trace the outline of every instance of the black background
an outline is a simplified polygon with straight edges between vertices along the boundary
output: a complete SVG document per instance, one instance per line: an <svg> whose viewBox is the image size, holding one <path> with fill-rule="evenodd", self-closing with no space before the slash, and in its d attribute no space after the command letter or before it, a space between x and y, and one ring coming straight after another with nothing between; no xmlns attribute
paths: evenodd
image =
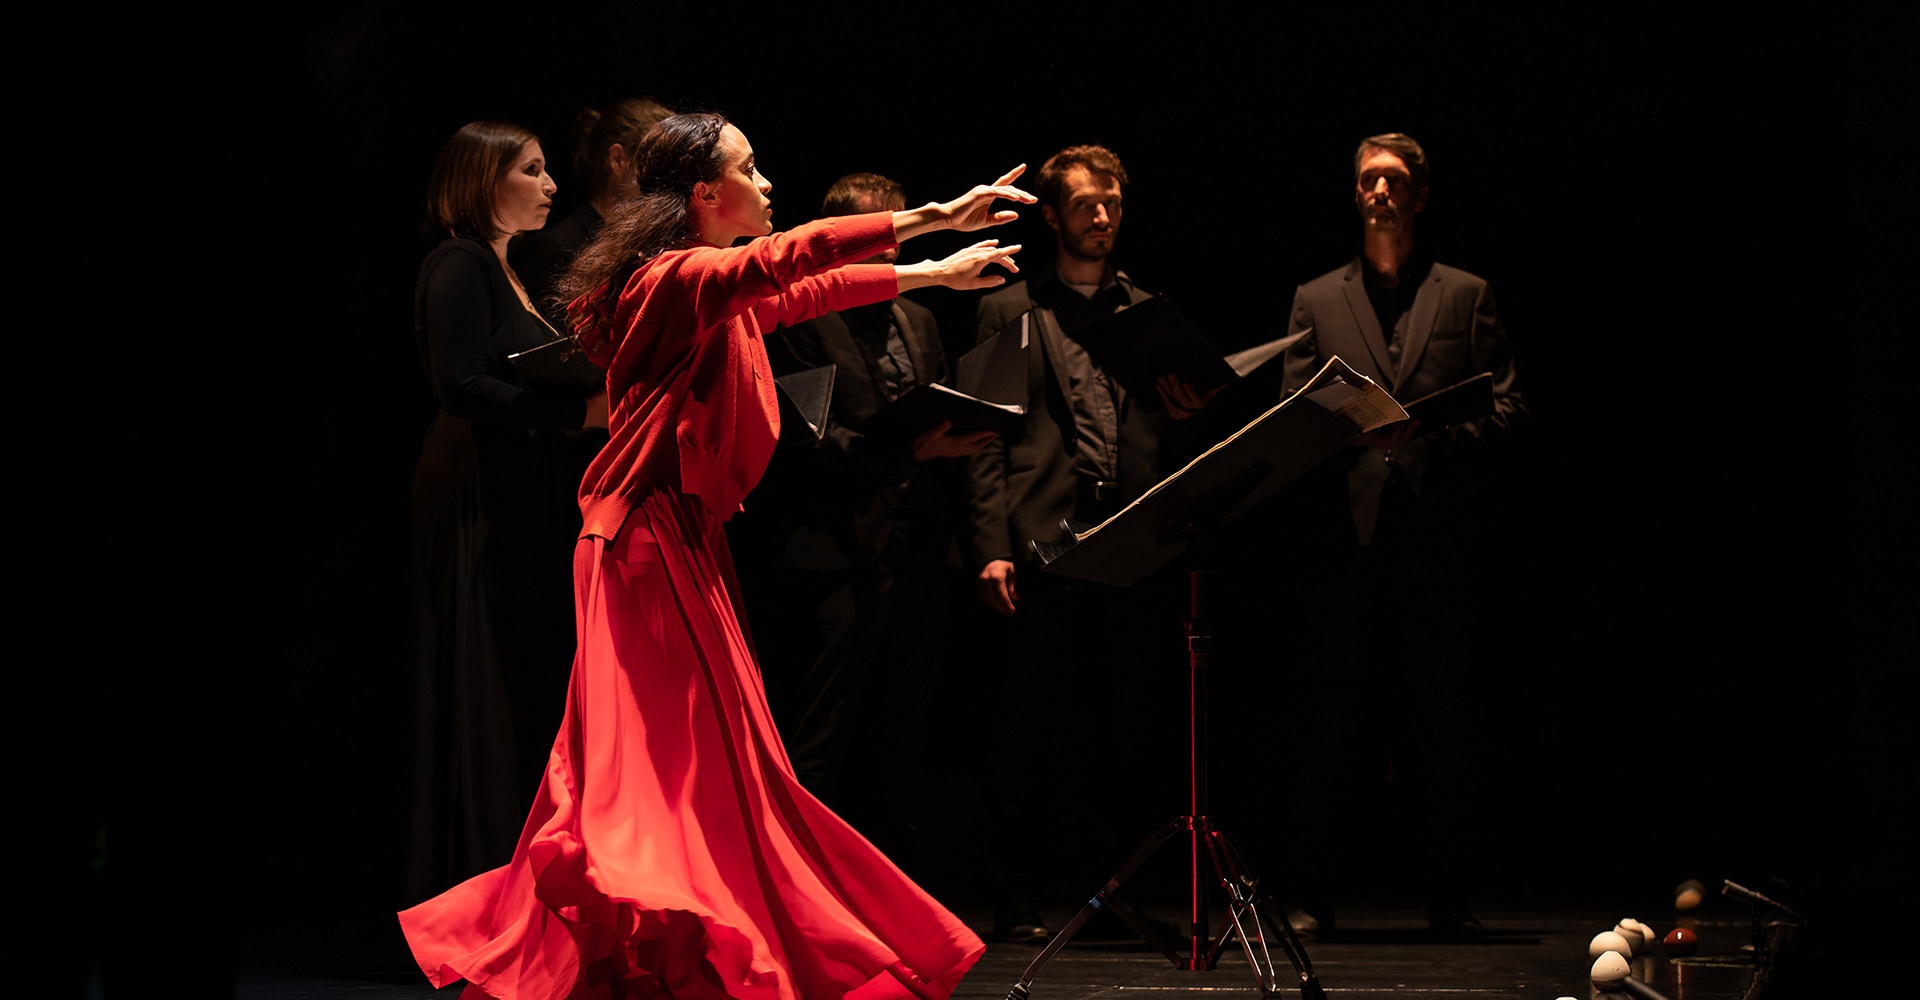
<svg viewBox="0 0 1920 1000"><path fill-rule="evenodd" d="M197 362L158 390L206 404L212 422L187 466L153 453L173 433L132 421L126 459L195 531L153 531L152 634L214 670L133 671L121 691L136 718L164 721L149 742L110 741L104 767L115 825L187 845L143 857L135 834L115 843L215 897L287 903L271 920L340 919L399 909L407 742L406 487L431 407L409 330L425 180L439 145L466 120L507 118L541 134L560 186L556 219L584 193L565 163L578 107L639 94L732 117L756 147L780 227L810 219L832 178L871 169L903 181L911 201L942 199L1073 142L1108 144L1132 172L1119 264L1229 347L1277 336L1294 288L1357 252L1350 156L1359 136L1397 129L1421 139L1434 167L1421 241L1443 260L1490 278L1516 346L1537 433L1510 477L1506 644L1477 686L1511 721L1498 821L1506 891L1661 899L1680 878L1784 879L1835 909L1911 882L1911 866L1887 864L1914 834L1900 802L1911 795L1912 446L1902 390L1912 376L1913 144L1891 116L1894 72L1874 27L1829 10L1763 22L1627 7L1441 9L1409 3L1308 11L1174 3L1135 17L1096 8L989 9L660 3L612 6L359 3L306 12L222 64L178 68L191 91L249 139L208 169L244 212L205 236L197 273L229 291L206 300L236 332L222 352L245 376L212 393ZM971 296L927 294L950 338L970 331ZM1041 260L1051 247L1032 212L1009 232ZM937 235L909 257L944 252Z"/></svg>

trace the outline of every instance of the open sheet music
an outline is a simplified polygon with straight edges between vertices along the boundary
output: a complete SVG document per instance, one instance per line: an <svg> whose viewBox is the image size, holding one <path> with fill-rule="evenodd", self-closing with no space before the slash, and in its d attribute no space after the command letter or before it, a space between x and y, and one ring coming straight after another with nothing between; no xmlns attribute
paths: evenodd
<svg viewBox="0 0 1920 1000"><path fill-rule="evenodd" d="M1048 572L1127 587L1179 555L1196 530L1210 530L1227 524L1344 447L1352 437L1407 419L1407 411L1376 383L1334 356L1300 389L1160 482L1105 522L1072 533L1068 541L1057 544L1035 540L1030 543Z"/></svg>

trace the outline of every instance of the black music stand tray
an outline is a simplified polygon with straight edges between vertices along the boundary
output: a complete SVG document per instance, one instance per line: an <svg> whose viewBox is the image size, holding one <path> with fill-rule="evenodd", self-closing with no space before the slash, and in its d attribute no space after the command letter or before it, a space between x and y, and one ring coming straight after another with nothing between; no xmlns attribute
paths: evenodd
<svg viewBox="0 0 1920 1000"><path fill-rule="evenodd" d="M1230 941L1237 940L1258 980L1263 997L1278 996L1282 987L1270 940L1284 952L1295 970L1303 1000L1325 1000L1325 994L1296 933L1228 837L1207 815L1207 669L1211 637L1206 581L1223 526L1342 449L1353 435L1404 419L1407 414L1386 392L1335 357L1299 391L1242 428L1101 524L1076 533L1064 544L1033 543L1046 571L1126 587L1184 553L1189 565L1189 613L1184 622L1188 647L1190 778L1188 811L1152 834L1041 951L1007 995L1007 1000L1027 1000L1033 980L1090 918L1102 909L1112 910L1184 971L1212 971ZM1120 889L1160 847L1184 831L1189 842L1190 906L1185 956L1118 895ZM1211 926L1203 870L1210 870L1227 898L1226 912L1217 928Z"/></svg>

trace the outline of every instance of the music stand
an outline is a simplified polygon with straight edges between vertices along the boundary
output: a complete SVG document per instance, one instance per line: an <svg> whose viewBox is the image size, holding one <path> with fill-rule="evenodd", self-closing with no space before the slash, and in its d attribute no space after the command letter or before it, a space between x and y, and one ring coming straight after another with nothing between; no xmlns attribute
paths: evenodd
<svg viewBox="0 0 1920 1000"><path fill-rule="evenodd" d="M1293 964L1304 1000L1324 1000L1325 995L1298 936L1232 842L1207 814L1208 672L1211 633L1206 582L1222 527L1338 451L1356 434L1407 418L1404 410L1384 390L1334 357L1301 389L1212 448L1101 524L1076 533L1064 544L1032 543L1046 571L1126 587L1183 554L1189 559L1189 605L1185 623L1189 684L1189 811L1150 835L1033 960L1006 1000L1026 1000L1037 974L1099 909L1111 910L1185 971L1212 971L1230 940L1237 939L1266 996L1278 996L1281 986L1268 934ZM1189 923L1184 957L1117 893L1155 851L1182 832L1188 834ZM1229 901L1218 928L1210 927L1208 893L1202 883L1202 869L1210 869Z"/></svg>

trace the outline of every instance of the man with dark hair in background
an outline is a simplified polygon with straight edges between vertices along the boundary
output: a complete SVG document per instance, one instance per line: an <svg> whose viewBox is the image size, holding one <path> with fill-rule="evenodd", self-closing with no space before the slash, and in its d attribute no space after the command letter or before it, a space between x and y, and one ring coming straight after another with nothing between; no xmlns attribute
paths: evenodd
<svg viewBox="0 0 1920 1000"><path fill-rule="evenodd" d="M1118 156L1101 145L1078 145L1061 150L1042 164L1035 189L1044 220L1057 239L1052 268L984 296L978 306L978 338L1017 337L1024 348L1027 414L1007 433L969 459L969 547L980 599L1000 617L1005 652L988 658L1004 675L996 690L997 731L988 741L993 831L986 863L994 897L994 938L1038 943L1050 936L1040 903L1084 900L1156 826L1177 815L1184 800L1185 720L1167 705L1184 704L1183 577L1165 571L1126 589L1046 574L1029 543L1062 541L1061 519L1097 525L1161 480L1197 442L1171 442L1209 400L1182 383L1161 389L1159 407L1142 405L1093 360L1077 335L1113 313L1153 297L1112 264L1129 177Z"/></svg>
<svg viewBox="0 0 1920 1000"><path fill-rule="evenodd" d="M1334 355L1405 402L1486 372L1492 375L1493 412L1448 428L1405 423L1363 435L1295 487L1312 519L1287 523L1294 554L1313 570L1279 569L1300 588L1282 610L1289 615L1278 670L1298 710L1284 740L1291 802L1309 807L1291 819L1289 842L1307 858L1293 921L1299 931L1330 931L1336 898L1363 889L1348 877L1358 857L1399 858L1428 901L1431 930L1446 937L1477 936L1482 928L1467 905L1474 878L1476 755L1473 692L1488 655L1476 574L1487 540L1486 464L1528 417L1516 380L1514 355L1486 280L1436 261L1414 242L1415 224L1429 197L1427 157L1419 144L1402 133L1365 138L1355 151L1353 196L1364 238L1360 257L1297 288L1288 333L1306 333L1287 353L1284 392L1294 392ZM1388 809L1376 814L1370 793L1384 790ZM1381 844L1363 835L1369 830L1398 833Z"/></svg>
<svg viewBox="0 0 1920 1000"><path fill-rule="evenodd" d="M729 533L741 540L742 575L759 585L745 590L772 706L802 784L904 865L912 865L911 830L924 815L902 804L921 782L928 721L944 661L952 545L958 520L960 460L986 444L992 432L950 433L944 422L903 443L869 439L853 428L919 384L947 382L947 359L933 313L904 296L778 329L766 339L772 365L782 375L832 364L835 375L825 435L817 447L783 447ZM823 217L905 209L903 187L885 176L863 172L842 176L823 198ZM889 248L870 262L892 262L899 250Z"/></svg>

